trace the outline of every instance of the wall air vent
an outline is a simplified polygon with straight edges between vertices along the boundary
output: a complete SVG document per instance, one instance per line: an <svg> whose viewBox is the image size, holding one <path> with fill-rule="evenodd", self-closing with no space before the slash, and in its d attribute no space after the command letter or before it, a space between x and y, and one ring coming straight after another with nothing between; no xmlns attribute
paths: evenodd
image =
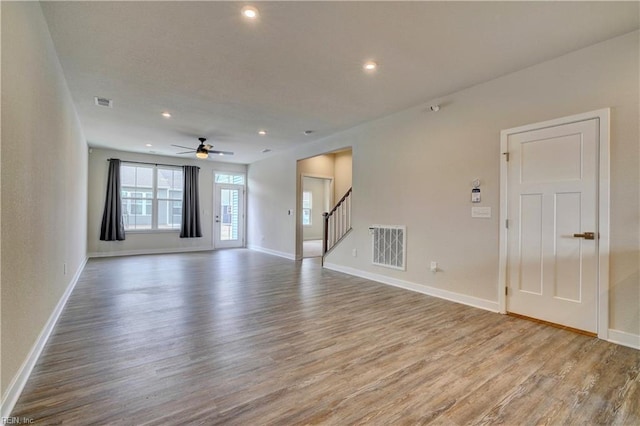
<svg viewBox="0 0 640 426"><path fill-rule="evenodd" d="M368 229L372 237L372 264L402 270L406 270L405 260L406 256L406 226L384 225L373 225Z"/></svg>
<svg viewBox="0 0 640 426"><path fill-rule="evenodd" d="M110 99L95 96L94 99L95 105L102 107L112 108L114 102Z"/></svg>

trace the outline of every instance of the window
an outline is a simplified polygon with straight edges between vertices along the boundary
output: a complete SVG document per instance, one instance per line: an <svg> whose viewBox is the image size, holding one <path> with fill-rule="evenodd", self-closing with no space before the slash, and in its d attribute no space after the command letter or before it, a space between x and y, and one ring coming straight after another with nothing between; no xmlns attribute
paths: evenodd
<svg viewBox="0 0 640 426"><path fill-rule="evenodd" d="M120 171L121 179L121 192L123 219L126 230L136 230L179 229L181 224L183 175L181 168L176 168L147 165L140 165L129 163L122 163Z"/></svg>
<svg viewBox="0 0 640 426"><path fill-rule="evenodd" d="M179 229L181 225L182 210L183 170L161 168L157 168L157 187L158 209L158 229Z"/></svg>
<svg viewBox="0 0 640 426"><path fill-rule="evenodd" d="M121 188L122 210L124 225L126 230L144 229L151 229L152 225L153 195L153 167L139 167L122 164L120 169L121 181Z"/></svg>
<svg viewBox="0 0 640 426"><path fill-rule="evenodd" d="M244 174L230 173L221 173L215 172L215 183L217 183L243 185L245 184L245 178Z"/></svg>
<svg viewBox="0 0 640 426"><path fill-rule="evenodd" d="M303 191L302 210L302 224L308 226L312 225L311 213L312 209L312 193L309 191Z"/></svg>

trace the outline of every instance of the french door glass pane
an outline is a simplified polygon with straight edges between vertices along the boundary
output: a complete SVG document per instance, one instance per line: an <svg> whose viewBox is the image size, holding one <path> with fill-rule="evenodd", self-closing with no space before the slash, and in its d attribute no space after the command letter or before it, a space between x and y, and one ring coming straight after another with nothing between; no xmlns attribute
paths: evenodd
<svg viewBox="0 0 640 426"><path fill-rule="evenodd" d="M233 241L238 240L239 214L239 203L240 191L235 189L221 189L220 197L221 197L219 217L220 217L220 241Z"/></svg>

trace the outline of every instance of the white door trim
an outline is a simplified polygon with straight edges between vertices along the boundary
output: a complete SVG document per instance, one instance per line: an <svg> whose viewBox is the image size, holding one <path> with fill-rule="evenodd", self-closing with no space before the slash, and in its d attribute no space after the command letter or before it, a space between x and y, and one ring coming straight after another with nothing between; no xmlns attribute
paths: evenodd
<svg viewBox="0 0 640 426"><path fill-rule="evenodd" d="M600 339L608 340L609 310L609 277L610 207L610 109L606 108L585 113L508 129L501 131L500 202L500 240L498 298L501 313L506 313L506 290L508 235L506 226L507 222L507 189L507 157L502 154L507 152L509 135L576 122L594 119L598 120L599 134L597 192L598 207L597 218L600 237L598 241L598 284L597 334Z"/></svg>
<svg viewBox="0 0 640 426"><path fill-rule="evenodd" d="M332 176L301 172L298 177L297 184L295 216L296 230L295 245L296 243L295 252L295 258L298 262L303 259L303 235L302 214L302 210L300 207L302 202L303 182L305 177L331 180L330 181L330 205L333 205L334 201L334 177ZM302 160L298 160L299 163Z"/></svg>
<svg viewBox="0 0 640 426"><path fill-rule="evenodd" d="M330 205L333 205L334 201L334 176L328 176L316 174L306 173L301 173L300 176L301 194L302 192L302 186L304 178L312 178L328 180L330 181ZM300 215L300 220L302 220L302 215Z"/></svg>

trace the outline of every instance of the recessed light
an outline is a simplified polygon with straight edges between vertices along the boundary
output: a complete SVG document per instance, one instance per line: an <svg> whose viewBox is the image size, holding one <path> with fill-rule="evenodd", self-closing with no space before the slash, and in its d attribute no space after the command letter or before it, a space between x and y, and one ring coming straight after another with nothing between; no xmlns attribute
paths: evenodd
<svg viewBox="0 0 640 426"><path fill-rule="evenodd" d="M261 130L257 132L259 133L258 134L263 136L266 135L267 132L265 130Z"/></svg>
<svg viewBox="0 0 640 426"><path fill-rule="evenodd" d="M167 112L162 112L161 115L166 118L171 118L172 114L171 116L171 113Z"/></svg>
<svg viewBox="0 0 640 426"><path fill-rule="evenodd" d="M263 153L267 153L271 152L271 149L267 148L265 150L264 148L261 152Z"/></svg>
<svg viewBox="0 0 640 426"><path fill-rule="evenodd" d="M365 71L373 71L377 69L377 63L373 61L368 61L364 63L363 67Z"/></svg>
<svg viewBox="0 0 640 426"><path fill-rule="evenodd" d="M148 143L144 145L147 147L152 147L153 145Z"/></svg>
<svg viewBox="0 0 640 426"><path fill-rule="evenodd" d="M309 135L313 133L313 130L306 130L303 132L305 135Z"/></svg>
<svg viewBox="0 0 640 426"><path fill-rule="evenodd" d="M244 17L252 20L257 19L258 15L258 11L255 7L251 6L247 6L243 7L241 12Z"/></svg>

